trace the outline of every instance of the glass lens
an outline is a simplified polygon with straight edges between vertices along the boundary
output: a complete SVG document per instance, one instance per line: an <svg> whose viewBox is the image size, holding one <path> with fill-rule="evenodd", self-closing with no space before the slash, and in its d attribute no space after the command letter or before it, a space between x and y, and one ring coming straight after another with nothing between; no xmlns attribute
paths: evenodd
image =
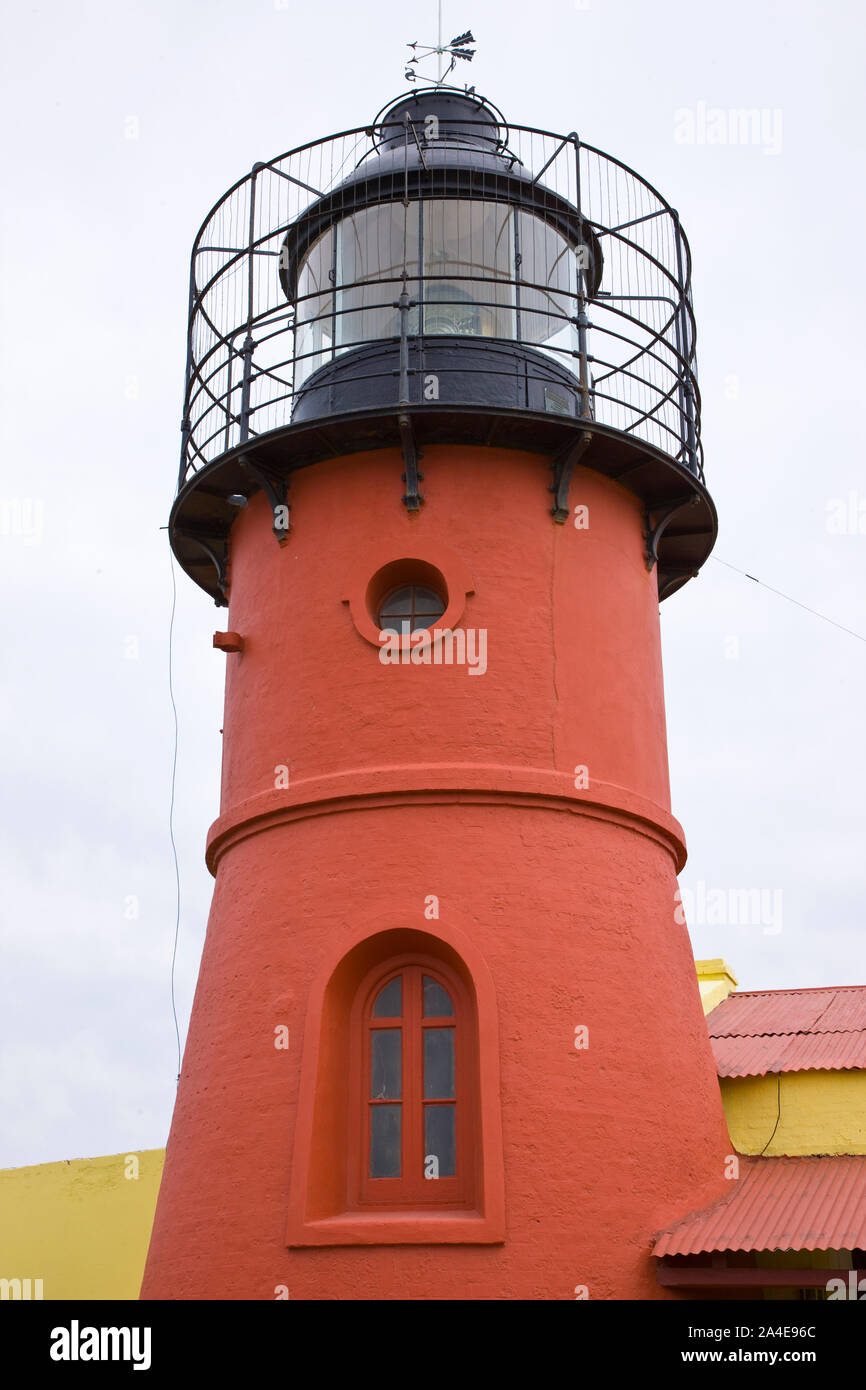
<svg viewBox="0 0 866 1390"><path fill-rule="evenodd" d="M429 334L514 338L516 331L515 312L514 231L512 211L506 204L464 199L426 200L423 205L423 328Z"/></svg>
<svg viewBox="0 0 866 1390"><path fill-rule="evenodd" d="M333 264L334 233L332 228L320 237L308 252L298 278L295 384L296 390L308 376L331 358L333 347L334 319L334 300L330 277Z"/></svg>
<svg viewBox="0 0 866 1390"><path fill-rule="evenodd" d="M575 253L555 229L529 214L522 212L518 216L520 255L520 336L522 341L570 352L577 349L577 329L571 321L577 311L577 263Z"/></svg>
<svg viewBox="0 0 866 1390"><path fill-rule="evenodd" d="M401 291L404 266L410 281L409 287L410 298L417 298L418 253L418 203L405 207L398 202L382 204L362 210L339 223L337 229L337 347L348 347L372 340L400 336L399 312L394 305Z"/></svg>
<svg viewBox="0 0 866 1390"><path fill-rule="evenodd" d="M553 227L525 211L517 212L504 203L466 199L427 199L420 203L385 203L357 211L323 234L308 252L298 277L296 387L337 352L375 340L399 337L399 312L395 306L406 272L409 297L417 303L410 309L408 332L415 336L421 326L426 334L516 339L548 349L571 352L576 346L576 328L571 321L576 313L577 253Z"/></svg>

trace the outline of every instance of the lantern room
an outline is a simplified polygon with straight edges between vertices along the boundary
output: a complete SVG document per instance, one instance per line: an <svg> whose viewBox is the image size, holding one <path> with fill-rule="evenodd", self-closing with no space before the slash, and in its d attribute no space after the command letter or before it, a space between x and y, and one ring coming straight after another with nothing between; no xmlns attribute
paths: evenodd
<svg viewBox="0 0 866 1390"><path fill-rule="evenodd" d="M556 524L568 520L570 479L579 463L617 481L641 498L646 518L646 562L664 599L698 571L715 542L716 512L704 482L689 249L677 214L650 182L577 136L509 124L492 103L473 92L438 86L413 91L384 108L370 124L305 145L254 168L219 201L197 235L192 257L186 392L179 488L169 528L178 562L221 605L226 601L229 534L237 513L259 489L269 497L277 540L288 537L291 473L325 459L391 445L398 451L396 485L410 515L424 506L424 447L448 443L529 450L550 460L538 499Z"/></svg>
<svg viewBox="0 0 866 1390"><path fill-rule="evenodd" d="M332 413L336 398L324 388L339 379L341 407L350 409L376 402L434 399L589 414L590 400L581 398L579 308L598 289L604 261L600 243L574 206L529 172L508 148L503 118L486 102L474 96L432 89L399 101L374 122L374 150L334 192L308 209L289 230L283 248L283 287L296 308L294 382L298 394L293 419ZM402 377L397 357L404 338L409 350ZM467 355L467 340L475 340L475 351Z"/></svg>

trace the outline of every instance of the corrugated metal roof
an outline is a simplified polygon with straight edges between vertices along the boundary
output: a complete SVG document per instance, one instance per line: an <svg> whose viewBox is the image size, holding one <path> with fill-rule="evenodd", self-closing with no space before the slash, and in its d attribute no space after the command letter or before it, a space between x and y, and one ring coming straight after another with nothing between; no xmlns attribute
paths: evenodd
<svg viewBox="0 0 866 1390"><path fill-rule="evenodd" d="M866 986L752 992L733 992L706 1017L711 1036L742 1035L755 1035L817 1031L846 1031L866 1027Z"/></svg>
<svg viewBox="0 0 866 1390"><path fill-rule="evenodd" d="M819 1019L817 1026L822 1032L839 1032L866 1028L866 987L858 987L839 988L834 991L835 996Z"/></svg>
<svg viewBox="0 0 866 1390"><path fill-rule="evenodd" d="M847 1249L866 1249L866 1155L858 1156L794 1157L740 1159L740 1178L731 1181L732 1192L707 1209L691 1214L657 1235L653 1252L657 1257L726 1251Z"/></svg>
<svg viewBox="0 0 866 1390"><path fill-rule="evenodd" d="M866 985L812 989L732 993L706 1017L719 1075L729 1077L814 1069L839 1069L866 1068Z"/></svg>
<svg viewBox="0 0 866 1390"><path fill-rule="evenodd" d="M780 1072L816 1069L830 1070L860 1068L866 1069L866 1030L856 1032L770 1035L758 1037L724 1037L711 1040L719 1077L740 1077Z"/></svg>

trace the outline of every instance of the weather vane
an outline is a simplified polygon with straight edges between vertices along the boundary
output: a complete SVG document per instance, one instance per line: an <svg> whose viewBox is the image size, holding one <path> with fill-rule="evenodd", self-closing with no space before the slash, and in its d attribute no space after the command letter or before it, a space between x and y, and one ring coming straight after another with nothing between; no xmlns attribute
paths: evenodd
<svg viewBox="0 0 866 1390"><path fill-rule="evenodd" d="M448 43L443 44L441 25L441 4L439 10L439 40L437 46L425 45L416 41L407 45L413 51L413 55L408 61L405 73L405 79L410 82L416 81L421 74L417 71L417 66L434 57L439 59L439 78L432 79L435 86L441 85L456 66L459 59L470 62L475 55L476 50L466 46L475 42L471 29L459 34ZM450 57L450 64L443 70L445 56Z"/></svg>

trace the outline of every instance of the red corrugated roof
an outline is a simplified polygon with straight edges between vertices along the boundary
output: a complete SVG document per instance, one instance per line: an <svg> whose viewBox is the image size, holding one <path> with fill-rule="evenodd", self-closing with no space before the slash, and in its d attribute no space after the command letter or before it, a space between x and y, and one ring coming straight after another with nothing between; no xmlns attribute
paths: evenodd
<svg viewBox="0 0 866 1390"><path fill-rule="evenodd" d="M835 996L819 1019L817 1027L823 1032L839 1032L866 1028L866 986L852 986L837 989L833 992Z"/></svg>
<svg viewBox="0 0 866 1390"><path fill-rule="evenodd" d="M731 994L708 1015L708 1024L711 1036L746 1035L816 1031L848 1031L854 1028L866 1028L866 985L827 988L763 991L737 991Z"/></svg>
<svg viewBox="0 0 866 1390"><path fill-rule="evenodd" d="M814 1069L834 1070L839 1069L866 1068L866 1031L844 1033L788 1034L754 1037L726 1037L711 1039L719 1077L738 1077Z"/></svg>
<svg viewBox="0 0 866 1390"><path fill-rule="evenodd" d="M740 1158L740 1178L731 1180L731 1192L707 1209L691 1214L657 1235L653 1252L656 1256L707 1253L716 1251L799 1250L846 1250L866 1248L866 1155L855 1156Z"/></svg>
<svg viewBox="0 0 866 1390"><path fill-rule="evenodd" d="M723 1077L755 1075L784 1071L866 1068L866 986L732 993L706 1017L719 1075Z"/></svg>

